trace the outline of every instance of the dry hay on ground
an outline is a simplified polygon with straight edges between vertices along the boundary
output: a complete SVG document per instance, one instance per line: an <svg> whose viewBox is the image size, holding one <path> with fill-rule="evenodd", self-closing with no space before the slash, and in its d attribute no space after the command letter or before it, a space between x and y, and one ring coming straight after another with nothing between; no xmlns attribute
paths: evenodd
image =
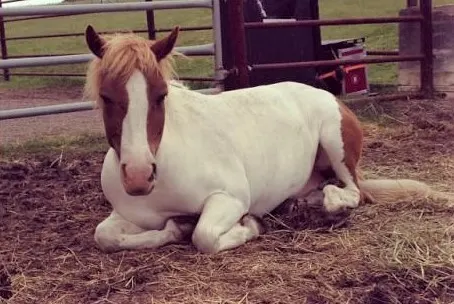
<svg viewBox="0 0 454 304"><path fill-rule="evenodd" d="M192 245L186 244L168 246L155 251L122 252L106 255L95 248L92 235L95 227L111 210L103 198L99 183L99 174L103 153L57 152L16 157L15 161L0 162L0 298L8 299L7 303L368 303L452 303L454 299L454 245L447 230L454 227L452 211L436 202L424 201L365 205L354 211L342 226L334 228L324 226L295 230L266 219L271 229L266 235L237 249L212 256L197 253ZM366 123L367 136L364 163L369 175L382 175L420 178L446 188L453 187L454 113L452 103L444 101L435 106L426 100L385 104L368 109L385 111L375 123Z"/></svg>

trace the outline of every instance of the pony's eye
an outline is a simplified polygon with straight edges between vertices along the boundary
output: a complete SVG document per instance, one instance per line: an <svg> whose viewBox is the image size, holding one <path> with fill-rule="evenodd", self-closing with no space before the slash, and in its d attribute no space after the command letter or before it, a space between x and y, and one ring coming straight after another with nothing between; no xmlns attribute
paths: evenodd
<svg viewBox="0 0 454 304"><path fill-rule="evenodd" d="M112 104L113 102L110 98L104 95L100 95L101 98L105 104Z"/></svg>

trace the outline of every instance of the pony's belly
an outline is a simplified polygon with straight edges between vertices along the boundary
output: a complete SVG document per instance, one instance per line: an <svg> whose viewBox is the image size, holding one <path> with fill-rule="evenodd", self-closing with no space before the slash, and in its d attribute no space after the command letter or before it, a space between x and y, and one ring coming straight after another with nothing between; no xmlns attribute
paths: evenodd
<svg viewBox="0 0 454 304"><path fill-rule="evenodd" d="M287 161L278 163L274 172L262 172L262 179L257 177L252 181L253 189L251 195L252 201L250 213L259 216L261 216L271 211L288 198L294 196L304 188L311 176L314 167L316 152L316 146L309 143L305 148L301 147L300 154L291 158Z"/></svg>
<svg viewBox="0 0 454 304"><path fill-rule="evenodd" d="M285 175L280 181L277 181L268 188L263 190L255 201L251 204L250 213L257 216L262 216L267 213L270 212L288 198L293 196L297 194L305 185L308 181L311 175L311 171L305 171L303 170L292 176L286 179Z"/></svg>

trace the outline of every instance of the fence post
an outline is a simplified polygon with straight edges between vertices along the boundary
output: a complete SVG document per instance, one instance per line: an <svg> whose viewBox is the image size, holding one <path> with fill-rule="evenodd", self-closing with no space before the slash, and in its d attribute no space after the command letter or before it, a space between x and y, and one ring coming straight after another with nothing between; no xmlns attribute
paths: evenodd
<svg viewBox="0 0 454 304"><path fill-rule="evenodd" d="M410 7L414 7L418 6L418 0L407 0L407 5L408 9Z"/></svg>
<svg viewBox="0 0 454 304"><path fill-rule="evenodd" d="M244 23L243 0L222 0L226 2L227 10L227 24L224 25L228 27L227 32L227 37L230 41L229 45L231 54L232 65L234 70L232 72L236 74L234 78L234 85L236 89L249 87L249 73L247 60L246 39Z"/></svg>
<svg viewBox="0 0 454 304"><path fill-rule="evenodd" d="M155 40L156 38L156 33L154 13L154 10L147 10L146 12L147 26L148 38L151 40ZM147 2L151 2L153 0L144 0Z"/></svg>
<svg viewBox="0 0 454 304"><path fill-rule="evenodd" d="M5 28L4 19L2 15L0 15L0 42L1 52L1 56L3 60L8 58L7 48L6 39L6 33ZM5 81L9 81L10 79L9 69L3 69L3 77ZM2 4L0 0L0 9L2 6Z"/></svg>
<svg viewBox="0 0 454 304"><path fill-rule="evenodd" d="M424 58L421 62L420 68L421 78L421 89L424 94L426 98L431 98L434 94L434 86L433 63L433 39L432 16L432 0L420 0L420 12L423 16L423 20L421 24L421 52L424 56Z"/></svg>

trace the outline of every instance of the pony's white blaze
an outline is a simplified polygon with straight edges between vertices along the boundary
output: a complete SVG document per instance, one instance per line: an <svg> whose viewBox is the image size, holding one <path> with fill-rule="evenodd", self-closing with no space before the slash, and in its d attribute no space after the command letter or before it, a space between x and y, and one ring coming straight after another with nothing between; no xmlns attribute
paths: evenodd
<svg viewBox="0 0 454 304"><path fill-rule="evenodd" d="M145 77L140 71L136 70L132 75L126 84L126 88L129 101L127 111L122 124L121 147L121 159L120 161L124 169L124 181L127 192L142 192L146 193L152 188L154 169L155 160L148 143L147 124L148 112L149 108L147 92L147 85Z"/></svg>

